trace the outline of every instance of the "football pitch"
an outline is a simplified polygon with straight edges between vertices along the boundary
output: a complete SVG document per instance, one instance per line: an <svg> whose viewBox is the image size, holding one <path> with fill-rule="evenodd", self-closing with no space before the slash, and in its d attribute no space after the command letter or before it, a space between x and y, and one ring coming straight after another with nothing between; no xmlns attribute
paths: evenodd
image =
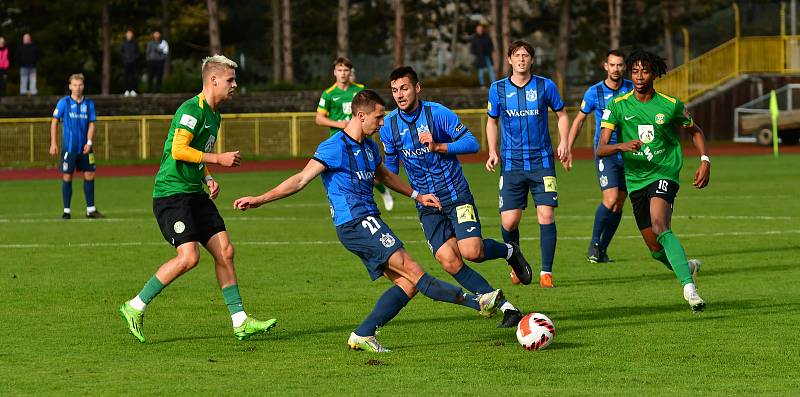
<svg viewBox="0 0 800 397"><path fill-rule="evenodd" d="M532 352L519 347L513 329L497 329L499 318L487 319L466 308L432 301L419 294L379 335L380 341L394 352L383 354L347 351L346 340L390 283L382 279L372 283L358 258L345 250L337 240L320 179L295 196L243 213L230 208L238 196L260 193L282 181L290 172L231 173L215 175L223 188L217 202L235 247L239 283L247 312L260 319L278 318L278 328L243 343L235 340L209 254L203 250L200 265L164 290L149 306L144 325L148 343L142 345L131 336L116 310L121 303L135 295L160 264L174 256L174 249L163 240L151 211L152 177L109 178L98 172L97 205L109 218L100 220L82 219L84 204L80 179L74 183L73 220L60 220L60 185L54 170L53 180L0 182L4 198L0 210L0 395L340 395L692 395L797 395L800 391L800 177L800 154L775 159L766 156L714 157L710 185L701 192L690 185L698 159L686 158L672 226L689 255L705 262L699 277L700 294L709 303L704 314L692 315L674 275L650 257L635 226L629 201L625 205L625 215L609 251L613 264L588 264L585 256L599 194L592 161L577 161L572 173L558 169L559 205L557 212L558 242L554 271L555 289L511 285L504 260L470 265L525 312L543 312L555 322L557 335L547 350ZM411 200L396 196L395 211L382 215L413 255L432 275L454 283L433 258L425 241ZM485 237L500 238L496 175L485 172L481 164L464 165L479 209ZM529 208L521 226L522 248L535 270L539 268L538 224Z"/></svg>

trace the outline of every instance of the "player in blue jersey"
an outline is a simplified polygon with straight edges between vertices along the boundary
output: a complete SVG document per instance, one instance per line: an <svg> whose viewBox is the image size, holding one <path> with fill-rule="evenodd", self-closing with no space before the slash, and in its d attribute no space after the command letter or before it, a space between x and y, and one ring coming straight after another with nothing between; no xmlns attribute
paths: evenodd
<svg viewBox="0 0 800 397"><path fill-rule="evenodd" d="M483 239L480 220L474 200L457 155L478 152L479 143L454 112L440 104L419 99L421 84L413 68L406 66L395 69L390 76L391 91L398 107L385 118L380 134L386 156L386 168L397 174L399 170L399 161L403 163L410 185L419 192L433 194L440 200L442 210L417 205L420 221L431 251L446 271L450 274L465 288L474 293L485 293L494 290L484 278L464 263L464 259L475 262L504 258L525 284L529 284L532 277L530 267L516 243L505 244L491 239ZM522 317L521 312L508 302L502 302L501 309L505 316L499 327L515 327Z"/></svg>
<svg viewBox="0 0 800 397"><path fill-rule="evenodd" d="M461 305L477 310L488 317L495 313L504 296L499 289L480 295L464 294L460 288L432 277L415 262L403 247L403 243L382 220L372 192L376 178L394 191L412 198L425 207L441 208L439 200L432 194L425 194L413 189L382 163L379 148L369 137L383 125L385 103L373 90L364 90L355 95L352 102L352 118L345 128L321 143L312 158L302 171L290 177L271 190L257 197L243 197L234 201L234 208L244 210L287 197L301 190L320 174L326 189L338 238L344 246L362 260L372 280L384 276L394 284L378 300L373 310L348 339L349 348L356 350L367 350L380 353L389 351L374 338L377 327L385 325L419 292L432 299Z"/></svg>
<svg viewBox="0 0 800 397"><path fill-rule="evenodd" d="M503 237L506 242L519 243L518 227L524 210L527 206L527 197L529 190L533 197L540 227L540 240L542 267L540 274L540 287L552 288L552 268L555 252L557 233L555 222L555 209L558 205L557 188L553 146L551 142L548 123L548 107L558 115L558 128L560 140L557 152L559 159L564 166L568 156L567 138L569 119L556 86L551 80L532 74L534 50L530 44L518 39L509 46L506 59L512 68L512 75L493 83L490 88L488 102L487 139L489 155L486 164L487 171L494 172L496 165L502 161L502 169L499 186L500 193L499 202ZM502 124L501 153L497 153L498 128ZM512 282L520 276L511 273Z"/></svg>
<svg viewBox="0 0 800 397"><path fill-rule="evenodd" d="M71 219L72 176L75 170L83 171L84 183L84 192L87 206L86 213L86 218L100 218L104 216L95 208L94 181L96 168L92 140L94 134L96 117L94 102L83 96L85 77L81 74L72 74L68 81L71 95L61 98L58 102L54 111L50 129L51 141L49 154L53 156L60 154L56 139L58 122L62 121L62 142L60 166L62 174L62 183L63 219Z"/></svg>
<svg viewBox="0 0 800 397"><path fill-rule="evenodd" d="M602 116L610 99L633 90L633 85L630 80L624 79L625 67L625 57L623 53L617 50L612 50L607 53L603 66L607 74L606 79L589 87L586 91L580 105L580 110L573 121L568 138L570 153L566 166L568 171L572 164L571 150L580 132L587 115L594 112L595 126L593 145L595 152L596 172L602 195L602 200L596 211L592 237L587 254L587 260L592 263L605 263L611 261L607 254L607 249L613 237L621 220L623 206L627 193L622 155L619 153L604 157L597 156L596 150L600 136ZM614 144L618 143L617 131L613 130L609 144Z"/></svg>

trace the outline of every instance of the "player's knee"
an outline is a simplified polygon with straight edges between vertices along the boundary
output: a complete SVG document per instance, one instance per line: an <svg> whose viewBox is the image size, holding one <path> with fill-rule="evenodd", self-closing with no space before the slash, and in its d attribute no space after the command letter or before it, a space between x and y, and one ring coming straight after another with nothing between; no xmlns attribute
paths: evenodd
<svg viewBox="0 0 800 397"><path fill-rule="evenodd" d="M178 264L183 272L188 271L197 266L199 262L199 255L196 253L191 253L187 254L182 254L179 258Z"/></svg>
<svg viewBox="0 0 800 397"><path fill-rule="evenodd" d="M477 262L482 261L483 257L483 248L482 244L474 244L461 248L461 254L464 259L470 261Z"/></svg>
<svg viewBox="0 0 800 397"><path fill-rule="evenodd" d="M657 236L661 234L667 230L668 228L665 222L661 221L655 221L655 219L652 223L651 228L652 228L652 232Z"/></svg>
<svg viewBox="0 0 800 397"><path fill-rule="evenodd" d="M221 259L229 263L233 262L235 252L234 248L232 244L228 244L224 246L223 246L221 250L220 255Z"/></svg>

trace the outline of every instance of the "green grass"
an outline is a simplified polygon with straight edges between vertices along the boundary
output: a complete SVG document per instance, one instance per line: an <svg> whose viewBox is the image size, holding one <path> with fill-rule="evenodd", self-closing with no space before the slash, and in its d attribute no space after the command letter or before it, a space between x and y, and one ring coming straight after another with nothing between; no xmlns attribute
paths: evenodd
<svg viewBox="0 0 800 397"><path fill-rule="evenodd" d="M320 180L295 196L254 211L234 213L230 203L241 195L259 193L288 176L288 172L219 174L223 190L217 202L236 247L236 262L246 309L257 318L278 317L280 326L269 334L244 343L235 340L208 253L204 253L199 267L169 286L149 307L145 323L148 344L138 344L115 312L120 303L135 295L160 264L173 256L174 250L162 239L151 212L152 178L98 178L98 207L109 219L61 221L59 180L0 183L4 197L0 212L0 395L171 395L241 395L248 392L260 395L532 395L536 394L583 395L707 395L796 394L800 388L800 337L800 271L798 265L800 226L799 156L785 156L776 161L768 157L715 157L710 187L700 192L690 185L696 159L687 160L672 227L690 255L705 261L698 285L709 306L702 315L692 315L674 276L650 257L635 227L628 202L624 219L608 253L617 261L606 265L589 265L584 256L599 195L590 161L578 162L572 173L559 172L558 245L554 270L556 290L511 286L501 261L473 265L521 309L546 313L556 323L556 340L546 351L528 352L518 346L513 330L495 328L498 319L487 320L466 309L417 297L382 332L379 339L394 352L384 355L348 351L345 341L389 284L384 279L371 284L361 262L338 244ZM434 275L452 282L430 255L410 200L399 199L395 211L384 216L415 258ZM498 238L497 175L484 172L478 163L466 166L487 236ZM530 210L522 222L523 249L533 264L539 263L538 228ZM80 184L76 182L73 209L78 216L84 204Z"/></svg>

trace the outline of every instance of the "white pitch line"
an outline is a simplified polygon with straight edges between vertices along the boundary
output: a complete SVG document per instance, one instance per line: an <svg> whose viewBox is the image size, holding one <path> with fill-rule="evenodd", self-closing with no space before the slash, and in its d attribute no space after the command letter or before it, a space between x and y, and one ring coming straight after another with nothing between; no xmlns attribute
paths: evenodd
<svg viewBox="0 0 800 397"><path fill-rule="evenodd" d="M17 244L0 244L0 249L28 249L51 248L76 248L111 247L150 246L163 246L166 242L156 241L149 242L81 243L53 244L30 243L32 244L21 243ZM791 230L774 230L755 232L727 232L705 233L688 233L677 235L682 238L716 237L733 236L741 236L795 234L800 234L800 229L793 229ZM272 246L295 245L336 245L341 243L337 240L316 240L314 241L244 241L234 242L234 246ZM559 236L558 240L589 240L588 236ZM406 244L420 244L427 243L425 240L402 240ZM634 239L640 239L641 235L627 235L623 236L615 236L615 238ZM538 237L523 237L519 240L528 241L540 240Z"/></svg>

